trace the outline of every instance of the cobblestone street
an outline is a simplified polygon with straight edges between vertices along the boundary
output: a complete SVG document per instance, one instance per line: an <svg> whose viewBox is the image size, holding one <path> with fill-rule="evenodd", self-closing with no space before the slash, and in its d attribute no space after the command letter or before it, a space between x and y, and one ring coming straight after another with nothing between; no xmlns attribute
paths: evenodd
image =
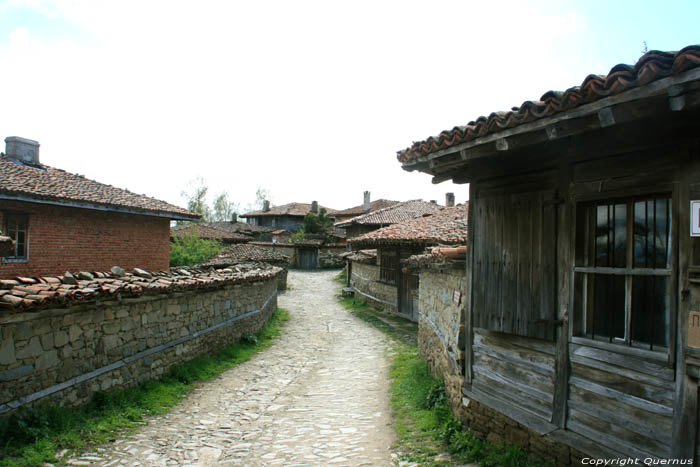
<svg viewBox="0 0 700 467"><path fill-rule="evenodd" d="M289 271L289 290L279 296L279 306L288 310L291 318L276 343L247 362L222 374L219 378L202 384L168 415L149 418L149 423L129 436L73 459L68 463L80 465L243 465L247 466L364 465L381 466L392 465L390 446L394 439L389 410L387 343L383 334L351 315L336 302L335 295L339 285L332 279L338 271L307 272Z"/></svg>

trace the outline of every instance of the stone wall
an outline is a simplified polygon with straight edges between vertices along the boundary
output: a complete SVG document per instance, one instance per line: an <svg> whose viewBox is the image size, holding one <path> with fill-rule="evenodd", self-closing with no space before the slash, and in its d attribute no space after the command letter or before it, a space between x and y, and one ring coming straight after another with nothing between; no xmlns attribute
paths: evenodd
<svg viewBox="0 0 700 467"><path fill-rule="evenodd" d="M429 326L440 338L449 358L455 366L462 367L464 356L464 344L460 336L463 331L463 313L464 305L463 294L465 289L466 273L463 267L446 265L438 268L424 268L419 271L419 326Z"/></svg>
<svg viewBox="0 0 700 467"><path fill-rule="evenodd" d="M239 339L242 333L258 331L276 309L278 279L275 275L240 283L227 283L215 289L174 292L78 304L69 307L0 314L0 415L20 406L50 400L65 404L78 404L86 401L97 391L133 386L140 382L160 376L173 365L205 353L211 353Z"/></svg>
<svg viewBox="0 0 700 467"><path fill-rule="evenodd" d="M347 251L347 247L344 245L334 245L332 246L323 246L319 248L319 266L322 268L342 268L345 264L345 259L339 255Z"/></svg>
<svg viewBox="0 0 700 467"><path fill-rule="evenodd" d="M389 312L397 312L397 307L398 291L396 286L379 281L380 270L379 266L352 261L350 284L355 290L355 297L363 300L375 306L380 307Z"/></svg>

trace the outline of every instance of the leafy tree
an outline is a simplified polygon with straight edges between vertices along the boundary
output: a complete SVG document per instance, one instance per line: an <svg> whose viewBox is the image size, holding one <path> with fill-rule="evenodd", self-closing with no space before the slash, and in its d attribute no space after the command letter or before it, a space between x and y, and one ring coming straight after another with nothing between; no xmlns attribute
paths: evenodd
<svg viewBox="0 0 700 467"><path fill-rule="evenodd" d="M307 233L311 234L324 233L328 231L332 228L334 222L332 218L328 216L325 208L321 208L318 215L311 212L307 213L304 218L304 225L303 230Z"/></svg>
<svg viewBox="0 0 700 467"><path fill-rule="evenodd" d="M239 212L239 204L229 200L227 192L223 192L214 200L212 214L212 220L221 222L230 220L234 212Z"/></svg>
<svg viewBox="0 0 700 467"><path fill-rule="evenodd" d="M218 241L214 240L203 239L196 235L189 235L181 237L175 237L171 244L170 257L170 267L181 266L193 266L205 262L215 255L217 252L221 250L222 246Z"/></svg>
<svg viewBox="0 0 700 467"><path fill-rule="evenodd" d="M212 212L207 203L206 198L208 191L208 187L203 178L197 177L188 184L189 188L187 191L183 190L180 195L187 200L187 207L188 211L200 214L202 215L202 220L206 222L210 221L212 218Z"/></svg>

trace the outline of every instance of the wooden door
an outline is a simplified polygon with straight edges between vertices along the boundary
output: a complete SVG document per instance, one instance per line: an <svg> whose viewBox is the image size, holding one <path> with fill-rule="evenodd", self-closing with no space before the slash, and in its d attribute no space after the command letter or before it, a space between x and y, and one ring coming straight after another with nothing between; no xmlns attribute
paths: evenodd
<svg viewBox="0 0 700 467"><path fill-rule="evenodd" d="M419 281L417 273L410 270L406 272L400 271L399 290L399 313L413 320L417 320L418 302L418 287Z"/></svg>
<svg viewBox="0 0 700 467"><path fill-rule="evenodd" d="M308 270L317 268L318 260L318 249L299 249L298 254L298 264L300 269L304 269Z"/></svg>

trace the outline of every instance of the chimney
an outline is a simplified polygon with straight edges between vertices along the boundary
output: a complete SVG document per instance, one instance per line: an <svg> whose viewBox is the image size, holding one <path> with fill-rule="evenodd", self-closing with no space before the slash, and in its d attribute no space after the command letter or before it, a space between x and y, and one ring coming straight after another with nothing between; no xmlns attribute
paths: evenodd
<svg viewBox="0 0 700 467"><path fill-rule="evenodd" d="M263 209L261 209L265 212L268 212L270 209L270 201L268 200L263 200Z"/></svg>
<svg viewBox="0 0 700 467"><path fill-rule="evenodd" d="M311 212L315 213L313 214L318 214L319 210L318 203L317 201L312 201L311 206Z"/></svg>
<svg viewBox="0 0 700 467"><path fill-rule="evenodd" d="M448 207L454 207L455 203L455 197L454 193L449 192L447 193L446 194L446 200L445 205Z"/></svg>
<svg viewBox="0 0 700 467"><path fill-rule="evenodd" d="M364 191L363 211L367 213L370 209L370 192L368 191Z"/></svg>
<svg viewBox="0 0 700 467"><path fill-rule="evenodd" d="M437 201L435 200L430 200L430 203L435 204L437 204Z"/></svg>
<svg viewBox="0 0 700 467"><path fill-rule="evenodd" d="M13 136L5 138L6 148L5 154L9 157L31 165L40 165L39 158L39 143L36 141L24 138Z"/></svg>
<svg viewBox="0 0 700 467"><path fill-rule="evenodd" d="M236 223L238 222L238 218L237 220L238 214L235 212L233 212L231 218L231 223L235 224Z"/></svg>

